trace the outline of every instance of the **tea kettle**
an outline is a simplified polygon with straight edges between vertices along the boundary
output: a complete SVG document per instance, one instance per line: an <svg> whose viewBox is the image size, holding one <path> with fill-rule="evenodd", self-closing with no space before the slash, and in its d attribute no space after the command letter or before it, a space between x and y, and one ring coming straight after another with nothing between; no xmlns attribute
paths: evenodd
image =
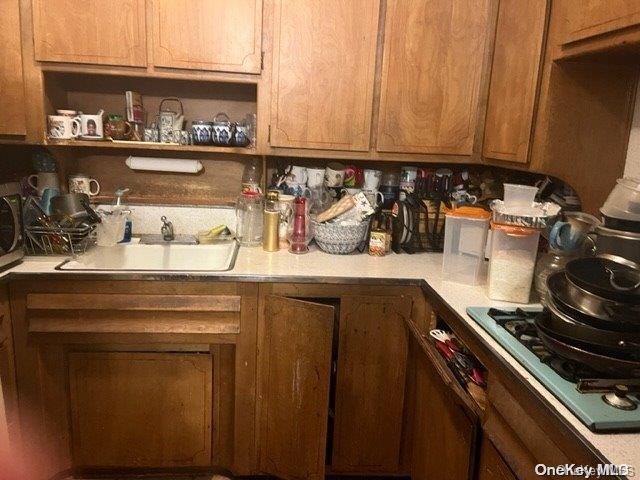
<svg viewBox="0 0 640 480"><path fill-rule="evenodd" d="M159 126L165 126L168 130L169 126L172 131L177 130L182 130L184 123L184 110L180 99L173 97L162 99L159 108ZM176 107L179 107L179 114L177 108L174 110L166 106L170 101L174 103Z"/></svg>

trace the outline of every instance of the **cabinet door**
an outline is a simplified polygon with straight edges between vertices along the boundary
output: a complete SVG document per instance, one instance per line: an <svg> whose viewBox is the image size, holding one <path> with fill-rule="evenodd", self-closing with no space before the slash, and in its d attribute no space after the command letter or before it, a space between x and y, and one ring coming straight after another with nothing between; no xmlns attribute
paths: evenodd
<svg viewBox="0 0 640 480"><path fill-rule="evenodd" d="M263 362L263 401L260 462L262 471L284 479L311 479L318 480L324 478L326 440L328 416L330 369L332 349L334 307L275 296L267 296L265 307L265 332Z"/></svg>
<svg viewBox="0 0 640 480"><path fill-rule="evenodd" d="M563 44L565 44L612 32L640 24L640 3L636 0L561 0L561 4L566 16L565 31Z"/></svg>
<svg viewBox="0 0 640 480"><path fill-rule="evenodd" d="M517 0L500 0L487 111L483 149L483 156L495 159L523 163L527 162L537 91L548 6L548 0L532 0L525 2Z"/></svg>
<svg viewBox="0 0 640 480"><path fill-rule="evenodd" d="M375 61L379 11L379 0L306 0L302 2L290 2L278 0L275 4L270 142L272 146L348 150L369 150Z"/></svg>
<svg viewBox="0 0 640 480"><path fill-rule="evenodd" d="M472 479L476 434L476 423L456 401L431 364L429 359L417 347L415 390L415 400L416 410L414 420L412 460L412 480L451 479Z"/></svg>
<svg viewBox="0 0 640 480"><path fill-rule="evenodd" d="M153 65L167 67L233 72L260 73L261 65L262 0L235 0L231 2L224 0L153 0Z"/></svg>
<svg viewBox="0 0 640 480"><path fill-rule="evenodd" d="M88 0L33 0L34 43L36 60L43 61L125 66L146 66L145 15L145 0L112 0L108 1Z"/></svg>
<svg viewBox="0 0 640 480"><path fill-rule="evenodd" d="M491 441L485 437L482 441L479 462L477 480L517 480L516 476L515 476L501 456Z"/></svg>
<svg viewBox="0 0 640 480"><path fill-rule="evenodd" d="M404 322L411 312L411 299L403 297L386 297L351 296L342 298L341 306L336 395L334 441L332 461L332 470L348 472L396 472L399 468L404 405L405 381L407 357L407 334Z"/></svg>
<svg viewBox="0 0 640 480"><path fill-rule="evenodd" d="M25 101L21 47L19 6L19 0L1 0L0 5L0 45L5 46L0 57L0 92L2 92L2 99L0 113L0 135L26 135Z"/></svg>
<svg viewBox="0 0 640 480"><path fill-rule="evenodd" d="M69 354L70 405L74 464L78 466L111 467L152 467L209 466L211 462L212 361L210 354L184 353L150 353L89 352Z"/></svg>
<svg viewBox="0 0 640 480"><path fill-rule="evenodd" d="M410 152L430 154L471 154L476 127L478 101L487 30L489 0L389 0L387 4L377 149L382 152Z"/></svg>

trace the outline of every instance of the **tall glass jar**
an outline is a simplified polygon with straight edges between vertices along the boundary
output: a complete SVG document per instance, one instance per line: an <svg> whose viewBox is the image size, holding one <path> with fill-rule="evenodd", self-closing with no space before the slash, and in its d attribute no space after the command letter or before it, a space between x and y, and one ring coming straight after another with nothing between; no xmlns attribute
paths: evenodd
<svg viewBox="0 0 640 480"><path fill-rule="evenodd" d="M261 192L242 192L238 198L236 206L236 236L241 246L249 246L247 247L257 246L262 244L263 216L263 198Z"/></svg>

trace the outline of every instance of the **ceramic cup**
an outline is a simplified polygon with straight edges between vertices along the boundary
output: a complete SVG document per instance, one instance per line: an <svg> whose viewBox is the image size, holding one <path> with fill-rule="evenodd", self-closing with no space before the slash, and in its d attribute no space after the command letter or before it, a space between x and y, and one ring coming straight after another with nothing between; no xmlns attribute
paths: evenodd
<svg viewBox="0 0 640 480"><path fill-rule="evenodd" d="M28 178L28 183L31 187L37 191L38 196L42 197L45 190L49 188L58 189L60 188L60 184L57 173L53 172L39 172L41 173L30 175Z"/></svg>
<svg viewBox="0 0 640 480"><path fill-rule="evenodd" d="M333 162L329 163L325 169L324 183L326 187L332 188L337 187L342 187L344 182L345 174L345 166L337 162Z"/></svg>
<svg viewBox="0 0 640 480"><path fill-rule="evenodd" d="M104 138L103 121L103 111L101 110L96 115L84 114L80 115L81 127L81 137L88 139L100 139Z"/></svg>
<svg viewBox="0 0 640 480"><path fill-rule="evenodd" d="M400 185L400 189L410 193L414 191L415 187L415 183L417 176L417 167L409 166L405 166L401 168Z"/></svg>
<svg viewBox="0 0 640 480"><path fill-rule="evenodd" d="M144 142L159 142L159 132L157 128L146 128L145 127L143 136Z"/></svg>
<svg viewBox="0 0 640 480"><path fill-rule="evenodd" d="M346 194L348 194L354 196L361 192L362 190L359 188L343 188L342 191L343 195Z"/></svg>
<svg viewBox="0 0 640 480"><path fill-rule="evenodd" d="M310 190L305 183L291 183L287 182L285 185L285 193L296 197L300 197L304 196L305 197L310 198L311 194Z"/></svg>
<svg viewBox="0 0 640 480"><path fill-rule="evenodd" d="M318 167L307 167L307 186L312 189L315 189L323 186L324 181L325 169Z"/></svg>
<svg viewBox="0 0 640 480"><path fill-rule="evenodd" d="M290 172L286 176L285 182L290 185L299 184L303 185L307 183L308 175L306 167L300 166L292 166L286 170Z"/></svg>
<svg viewBox="0 0 640 480"><path fill-rule="evenodd" d="M352 188L361 185L363 182L363 170L355 165L350 165L345 168L344 187Z"/></svg>
<svg viewBox="0 0 640 480"><path fill-rule="evenodd" d="M59 110L56 110L57 115L71 117L73 118L77 116L77 111L73 110L57 109Z"/></svg>
<svg viewBox="0 0 640 480"><path fill-rule="evenodd" d="M212 143L213 126L213 122L205 121L201 120L197 120L192 122L191 132L192 134L192 140L195 145L204 145Z"/></svg>
<svg viewBox="0 0 640 480"><path fill-rule="evenodd" d="M219 145L225 146L230 144L232 140L232 125L228 116L224 113L219 113L214 117L213 124L213 131L212 138L214 144Z"/></svg>
<svg viewBox="0 0 640 480"><path fill-rule="evenodd" d="M378 190L381 181L382 175L382 171L378 170L370 169L365 169L363 173L364 180L363 181L363 190Z"/></svg>
<svg viewBox="0 0 640 480"><path fill-rule="evenodd" d="M48 137L52 139L69 139L78 137L81 133L81 122L79 118L62 115L48 115Z"/></svg>
<svg viewBox="0 0 640 480"><path fill-rule="evenodd" d="M83 174L75 174L69 176L68 181L69 193L83 193L89 196L95 196L99 194L100 190L100 185L98 181ZM94 189L90 188L94 185Z"/></svg>
<svg viewBox="0 0 640 480"><path fill-rule="evenodd" d="M369 202L374 208L383 203L384 201L384 196L381 191L375 190L362 190L365 196Z"/></svg>

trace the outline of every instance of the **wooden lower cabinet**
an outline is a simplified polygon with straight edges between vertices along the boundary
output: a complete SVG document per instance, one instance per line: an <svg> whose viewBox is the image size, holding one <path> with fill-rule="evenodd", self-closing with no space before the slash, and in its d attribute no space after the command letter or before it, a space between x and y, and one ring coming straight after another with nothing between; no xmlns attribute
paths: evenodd
<svg viewBox="0 0 640 480"><path fill-rule="evenodd" d="M260 466L262 471L286 479L324 479L328 409L334 310L331 306L276 296L268 296L265 301L265 340L263 380L264 384L261 438Z"/></svg>
<svg viewBox="0 0 640 480"><path fill-rule="evenodd" d="M452 479L473 479L477 431L477 420L460 404L439 376L431 362L415 343L415 405L411 475L413 480Z"/></svg>
<svg viewBox="0 0 640 480"><path fill-rule="evenodd" d="M256 472L255 435L255 376L257 289L255 284L146 281L49 281L45 282L16 282L11 285L11 312L14 336L18 407L22 439L33 459L34 479L46 479L69 472L78 475L111 469L167 469L178 470L224 468L240 475ZM7 374L0 369L4 381Z"/></svg>
<svg viewBox="0 0 640 480"><path fill-rule="evenodd" d="M385 296L348 296L342 298L340 309L340 323L335 406L335 426L333 439L332 472L397 472L400 468L401 441L403 430L402 421L405 403L405 393L408 341L404 321L411 314L412 303L410 297Z"/></svg>
<svg viewBox="0 0 640 480"><path fill-rule="evenodd" d="M73 352L68 355L73 454L76 466L121 467L207 466L211 464L212 422L212 356L208 353L148 353L126 352Z"/></svg>
<svg viewBox="0 0 640 480"><path fill-rule="evenodd" d="M482 441L476 480L517 480L517 478L503 459L491 441L485 437Z"/></svg>

